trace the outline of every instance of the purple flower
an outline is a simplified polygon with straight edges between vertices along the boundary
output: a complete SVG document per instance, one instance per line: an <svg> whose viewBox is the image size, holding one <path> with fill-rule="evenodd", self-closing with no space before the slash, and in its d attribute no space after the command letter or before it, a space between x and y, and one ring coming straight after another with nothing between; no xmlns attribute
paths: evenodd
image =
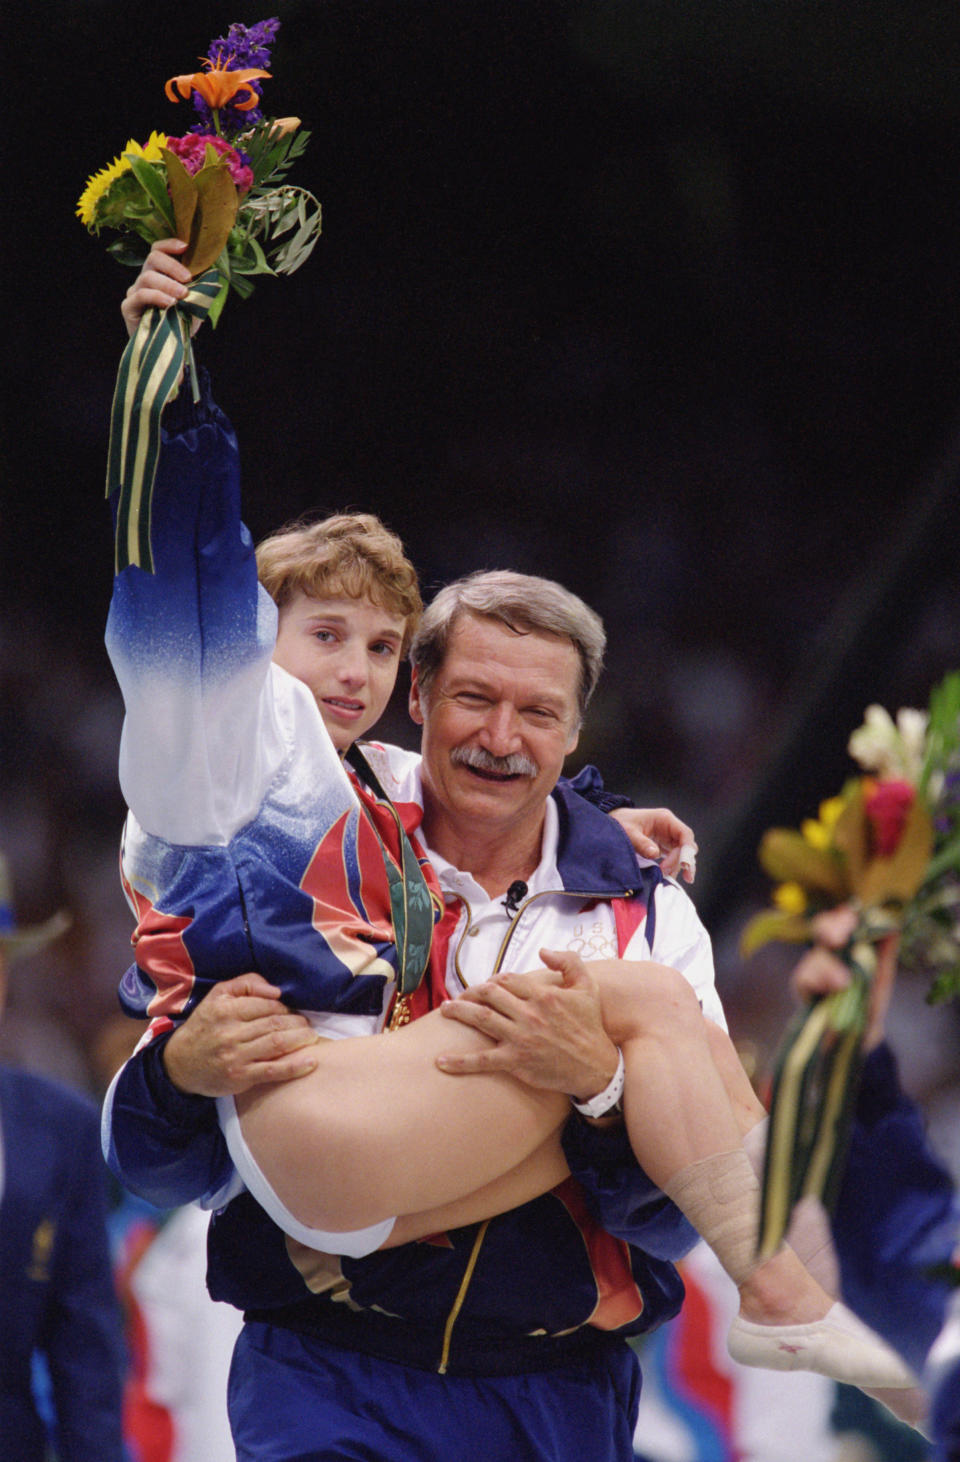
<svg viewBox="0 0 960 1462"><path fill-rule="evenodd" d="M281 22L276 16L249 27L233 22L225 36L212 40L207 54L210 60L224 62L228 70L255 67L269 70L272 46ZM233 106L227 106L220 111L220 126L228 137L240 131L245 131L262 119L263 113L260 107L241 112ZM193 131L200 132L213 129L212 109L196 91L193 96L193 106L200 119ZM262 95L262 83L255 79L251 84L258 96Z"/></svg>

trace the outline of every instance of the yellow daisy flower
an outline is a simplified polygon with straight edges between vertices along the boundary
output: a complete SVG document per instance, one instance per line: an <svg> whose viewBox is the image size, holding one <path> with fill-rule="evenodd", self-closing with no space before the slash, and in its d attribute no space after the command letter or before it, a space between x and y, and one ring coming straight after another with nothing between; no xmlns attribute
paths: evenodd
<svg viewBox="0 0 960 1462"><path fill-rule="evenodd" d="M799 915L805 913L807 906L807 901L805 891L799 883L790 881L782 883L774 888L772 896L774 905L782 912L789 915Z"/></svg>
<svg viewBox="0 0 960 1462"><path fill-rule="evenodd" d="M841 795L820 802L818 813L818 820L806 819L801 825L801 832L806 841L814 847L823 850L827 849L832 843L834 830L847 802Z"/></svg>
<svg viewBox="0 0 960 1462"><path fill-rule="evenodd" d="M95 220L98 205L116 180L131 169L127 154L133 153L149 162L158 162L162 160L161 149L166 146L168 140L166 134L152 131L146 143L142 145L133 139L129 140L123 153L104 168L90 176L77 203L76 212L82 223L89 229Z"/></svg>

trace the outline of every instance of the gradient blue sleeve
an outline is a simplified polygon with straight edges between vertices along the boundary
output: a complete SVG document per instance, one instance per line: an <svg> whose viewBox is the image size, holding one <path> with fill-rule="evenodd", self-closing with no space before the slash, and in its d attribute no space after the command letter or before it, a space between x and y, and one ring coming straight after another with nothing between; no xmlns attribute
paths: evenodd
<svg viewBox="0 0 960 1462"><path fill-rule="evenodd" d="M115 577L106 635L107 647L124 700L125 714L120 753L120 782L127 804L144 830L175 845L222 845L255 813L271 769L263 764L271 706L264 690L276 636L276 607L258 584L253 541L240 516L240 458L232 427L207 394L194 406L188 392L167 411L152 507L151 527L155 574L130 565Z"/></svg>
<svg viewBox="0 0 960 1462"><path fill-rule="evenodd" d="M948 1262L960 1235L960 1215L950 1175L929 1146L920 1110L901 1090L893 1054L883 1046L871 1054L866 1064L848 1163L833 1220L834 1237L841 1264L843 1295L853 1310L892 1345L914 1369L920 1370L944 1319L950 1288L929 1276L930 1267Z"/></svg>
<svg viewBox="0 0 960 1462"><path fill-rule="evenodd" d="M160 1208L169 1208L210 1197L231 1182L234 1170L218 1123L215 1102L209 1098L181 1093L170 1081L163 1064L163 1048L168 1037L161 1036L136 1052L127 1062L115 1080L104 1115L103 1150L110 1169L126 1188Z"/></svg>

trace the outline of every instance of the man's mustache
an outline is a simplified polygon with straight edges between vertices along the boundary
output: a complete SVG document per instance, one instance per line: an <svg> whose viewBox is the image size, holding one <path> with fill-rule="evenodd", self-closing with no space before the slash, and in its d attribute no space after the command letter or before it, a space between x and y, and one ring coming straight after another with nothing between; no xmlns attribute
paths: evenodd
<svg viewBox="0 0 960 1462"><path fill-rule="evenodd" d="M457 746L451 753L451 761L456 765L461 765L502 776L521 776L533 778L538 775L540 768L530 757L517 752L503 757L495 756L480 746Z"/></svg>

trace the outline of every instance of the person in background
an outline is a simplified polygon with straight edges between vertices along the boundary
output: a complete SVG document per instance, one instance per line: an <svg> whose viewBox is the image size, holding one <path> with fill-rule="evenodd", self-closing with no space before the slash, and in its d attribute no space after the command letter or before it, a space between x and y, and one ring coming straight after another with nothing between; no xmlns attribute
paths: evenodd
<svg viewBox="0 0 960 1462"><path fill-rule="evenodd" d="M864 1041L866 1056L848 1162L832 1222L843 1293L851 1307L921 1375L931 1403L923 1429L932 1437L936 1462L955 1462L960 1456L960 1285L960 1202L949 1172L927 1141L922 1113L900 1086L896 1059L886 1040L886 1017L896 977L897 940L891 937L883 946L873 980L870 1017ZM802 958L794 972L794 985L801 998L811 999L846 986L850 973L834 952L844 947L852 932L856 917L846 908L819 917L819 943Z"/></svg>
<svg viewBox="0 0 960 1462"><path fill-rule="evenodd" d="M205 1284L208 1215L194 1205L159 1210L112 1179L108 1227L115 1277L124 1315L128 1357L123 1410L124 1437L131 1462L234 1462L235 1456L227 1418L226 1391L233 1346L243 1322L237 1309L211 1300ZM91 1059L101 1097L130 1053L142 1031L120 1011L104 1020L91 1045Z"/></svg>
<svg viewBox="0 0 960 1462"><path fill-rule="evenodd" d="M112 1274L107 1234L107 1172L100 1154L98 1113L91 1099L45 1077L0 1065L0 1462L74 1462L124 1462L121 1413L125 1354L120 1310ZM0 853L0 1019L5 1002L9 964L37 950L64 931L70 921L61 913L39 926L19 928L14 918L9 871Z"/></svg>

